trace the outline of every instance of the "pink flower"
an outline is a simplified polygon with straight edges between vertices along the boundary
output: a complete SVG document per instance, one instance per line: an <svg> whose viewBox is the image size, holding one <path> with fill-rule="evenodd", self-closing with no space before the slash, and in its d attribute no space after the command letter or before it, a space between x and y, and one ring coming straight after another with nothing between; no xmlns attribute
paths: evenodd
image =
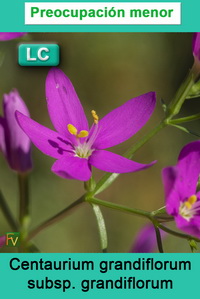
<svg viewBox="0 0 200 299"><path fill-rule="evenodd" d="M166 203L166 207L168 214L173 215L175 219L177 227L185 232L197 237L200 238L200 192L196 190L200 173L200 141L196 141L186 145L182 150L179 155L177 165L163 169L163 182L165 191Z"/></svg>
<svg viewBox="0 0 200 299"><path fill-rule="evenodd" d="M62 71L56 68L52 68L49 73L46 80L46 93L48 110L52 122L57 132L51 130L43 126L22 114L18 112L17 117L19 124L35 145L40 150L45 154L57 159L52 168L53 172L62 177L69 179L77 179L83 181L89 180L91 176L91 166L93 166L107 172L118 173L135 172L149 167L155 163L147 164L140 164L121 156L105 150L104 149L111 147L123 142L132 136L143 127L150 117L154 110L156 100L155 93L151 92L130 100L121 106L112 111L100 120L96 112L92 110L93 124L90 129L82 106L72 84Z"/></svg>
<svg viewBox="0 0 200 299"><path fill-rule="evenodd" d="M12 40L13 39L19 38L25 35L27 33L17 32L0 32L0 41Z"/></svg>

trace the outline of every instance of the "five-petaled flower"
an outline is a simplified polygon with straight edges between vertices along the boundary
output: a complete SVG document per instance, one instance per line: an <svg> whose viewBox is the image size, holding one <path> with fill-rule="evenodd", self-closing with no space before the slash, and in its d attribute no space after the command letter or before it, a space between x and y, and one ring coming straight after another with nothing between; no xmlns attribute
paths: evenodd
<svg viewBox="0 0 200 299"><path fill-rule="evenodd" d="M17 32L0 32L0 41L12 40L13 39L19 38L25 35L27 33Z"/></svg>
<svg viewBox="0 0 200 299"><path fill-rule="evenodd" d="M14 170L18 172L25 172L30 170L32 166L31 157L31 144L30 140L17 123L15 115L16 109L29 117L29 112L24 102L20 96L17 90L14 90L8 94L5 94L3 98L3 103L4 117L0 117L0 149L3 153L8 162L10 167Z"/></svg>
<svg viewBox="0 0 200 299"><path fill-rule="evenodd" d="M46 81L46 93L48 110L52 122L57 132L47 128L18 112L16 114L19 124L35 145L40 150L45 154L57 159L52 168L53 172L62 177L69 179L75 179L85 181L89 180L91 176L91 165L104 171L115 173L122 173L138 171L151 166L154 162L150 164L140 164L121 156L105 150L104 149L114 146L126 140L136 133L149 119L154 109L156 100L155 93L151 92L130 100L120 107L112 111L100 120L96 112L92 109L93 124L90 129L82 106L71 82L62 71L56 68L52 68L48 74Z"/></svg>
<svg viewBox="0 0 200 299"><path fill-rule="evenodd" d="M197 237L200 238L200 193L197 189L197 187L200 171L200 141L196 141L186 145L182 150L178 158L178 162L176 166L164 168L163 171L163 180L165 192L166 200L166 208L168 213L174 216L176 223L177 227L185 232Z"/></svg>

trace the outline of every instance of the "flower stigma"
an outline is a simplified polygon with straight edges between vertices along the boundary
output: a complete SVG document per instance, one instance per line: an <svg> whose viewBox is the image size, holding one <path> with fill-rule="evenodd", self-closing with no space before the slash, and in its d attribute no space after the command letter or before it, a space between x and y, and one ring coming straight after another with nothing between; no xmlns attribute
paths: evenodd
<svg viewBox="0 0 200 299"><path fill-rule="evenodd" d="M182 217L188 221L196 215L200 210L200 201L197 201L197 196L195 195L191 195L185 202L181 202L179 209L179 213Z"/></svg>
<svg viewBox="0 0 200 299"><path fill-rule="evenodd" d="M79 131L78 130L74 125L70 124L67 125L68 130L70 134L75 136L76 137L76 141L74 145L73 143L74 150L74 153L76 157L84 158L88 159L88 157L92 155L93 151L95 150L92 146L96 139L99 132L98 125L99 118L95 110L92 110L91 112L93 119L94 122L89 133L87 130L83 130ZM81 140L81 138L85 138L85 140Z"/></svg>

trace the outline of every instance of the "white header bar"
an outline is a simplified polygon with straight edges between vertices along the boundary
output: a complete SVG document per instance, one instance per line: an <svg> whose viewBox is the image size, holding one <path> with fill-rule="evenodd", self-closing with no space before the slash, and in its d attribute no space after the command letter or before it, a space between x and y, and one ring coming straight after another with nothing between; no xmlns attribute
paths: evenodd
<svg viewBox="0 0 200 299"><path fill-rule="evenodd" d="M177 2L135 2L131 3L123 2L69 2L25 2L25 24L28 25L181 25L181 3Z"/></svg>

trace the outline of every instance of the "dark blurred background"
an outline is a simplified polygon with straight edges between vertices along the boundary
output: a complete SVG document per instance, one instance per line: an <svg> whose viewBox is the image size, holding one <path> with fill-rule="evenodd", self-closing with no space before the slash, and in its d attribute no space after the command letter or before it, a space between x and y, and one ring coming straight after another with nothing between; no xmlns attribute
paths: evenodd
<svg viewBox="0 0 200 299"><path fill-rule="evenodd" d="M151 119L141 131L128 141L112 149L116 153L123 154L126 149L138 140L161 120L163 113L160 103L162 97L168 104L193 63L191 47L192 34L184 33L31 33L25 39L31 42L57 42L61 48L61 62L60 67L71 79L88 116L91 121L90 110L95 109L101 117L117 106L134 97L149 91L157 91L157 107ZM161 179L161 169L166 166L175 164L180 150L185 144L196 138L174 128L170 127L163 130L135 154L134 160L143 163L148 163L154 160L158 161L156 165L147 170L137 173L123 174L105 191L97 196L101 199L133 207L152 211L164 205L164 197ZM83 182L66 180L56 176L50 169L55 160L44 155L33 146L34 169L30 175L32 228L39 224L64 208L84 193ZM45 98L45 79L49 68L43 67L20 67L17 62L17 48L19 40L0 42L0 52L5 54L0 69L0 98L5 93L9 93L12 88L17 88L29 108L32 118L44 125L53 128L47 112ZM34 242L42 252L100 252L100 245L96 221L91 208L88 204L84 204L62 221L50 227L35 237ZM137 233L143 225L147 223L145 219L104 208L102 208L107 227L109 244L108 252L128 252ZM15 216L18 212L18 190L16 174L10 170L2 154L0 160L0 186ZM164 251L169 252L190 252L187 241L170 236L164 240ZM181 115L187 115L200 111L200 103L198 99L187 101L182 110ZM0 235L11 230L0 211ZM199 133L199 121L187 126ZM99 179L104 173L95 169L95 178ZM5 251L5 247L0 250Z"/></svg>

